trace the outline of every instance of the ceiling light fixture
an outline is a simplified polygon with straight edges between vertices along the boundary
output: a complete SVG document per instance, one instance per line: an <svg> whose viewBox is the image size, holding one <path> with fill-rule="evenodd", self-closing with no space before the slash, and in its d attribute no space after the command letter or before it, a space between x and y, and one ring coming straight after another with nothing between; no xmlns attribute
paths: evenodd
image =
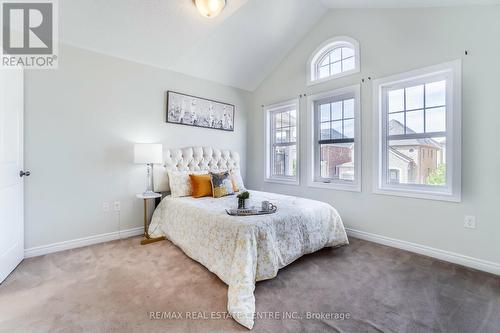
<svg viewBox="0 0 500 333"><path fill-rule="evenodd" d="M196 6L201 15L202 15L208 18L213 18L220 14L221 10L222 11L226 4L226 0L194 0Z"/></svg>

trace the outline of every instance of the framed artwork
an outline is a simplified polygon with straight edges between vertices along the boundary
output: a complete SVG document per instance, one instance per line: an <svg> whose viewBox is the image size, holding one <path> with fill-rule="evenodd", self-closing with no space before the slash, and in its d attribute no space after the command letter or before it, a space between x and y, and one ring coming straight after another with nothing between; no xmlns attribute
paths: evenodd
<svg viewBox="0 0 500 333"><path fill-rule="evenodd" d="M167 91L167 122L171 123L230 131L234 131L234 120L235 106L231 104L221 102L171 91Z"/></svg>

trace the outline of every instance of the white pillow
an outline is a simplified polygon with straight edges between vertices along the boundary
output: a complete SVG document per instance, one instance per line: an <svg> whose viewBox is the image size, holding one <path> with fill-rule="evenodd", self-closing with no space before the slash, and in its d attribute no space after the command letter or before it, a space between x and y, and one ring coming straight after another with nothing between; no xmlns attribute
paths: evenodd
<svg viewBox="0 0 500 333"><path fill-rule="evenodd" d="M169 169L168 173L170 190L171 192L171 197L175 197L192 196L192 190L191 183L189 175L192 174L209 174L205 171L198 171L194 172L192 171L188 172L184 171L170 171Z"/></svg>
<svg viewBox="0 0 500 333"><path fill-rule="evenodd" d="M235 192L239 192L245 190L245 186L240 172L240 169L234 169L231 171L231 175L232 179L234 185L235 184L237 188L237 191Z"/></svg>

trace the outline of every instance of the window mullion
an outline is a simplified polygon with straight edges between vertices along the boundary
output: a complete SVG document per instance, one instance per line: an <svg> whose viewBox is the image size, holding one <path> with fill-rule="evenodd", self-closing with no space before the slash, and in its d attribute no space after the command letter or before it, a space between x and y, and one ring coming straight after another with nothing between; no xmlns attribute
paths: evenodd
<svg viewBox="0 0 500 333"><path fill-rule="evenodd" d="M276 170L274 165L275 155L276 134L276 113L274 112L272 113L271 114L271 133L272 139L271 137L272 146L270 154L269 166L271 171L271 176L272 176L276 174Z"/></svg>
<svg viewBox="0 0 500 333"><path fill-rule="evenodd" d="M403 127L404 134L407 134L407 120L406 122L407 117L407 113L406 96L406 88L403 89L404 93L403 95L404 101L403 100L404 104L404 129Z"/></svg>
<svg viewBox="0 0 500 333"><path fill-rule="evenodd" d="M343 100L341 104L342 104L342 117L341 121L342 125L342 132L341 134L343 139L345 137L344 120L344 110L345 100Z"/></svg>
<svg viewBox="0 0 500 333"><path fill-rule="evenodd" d="M340 51L340 56L341 54L340 58L341 72L345 71L343 69L343 49L341 46Z"/></svg>
<svg viewBox="0 0 500 333"><path fill-rule="evenodd" d="M423 87L424 87L423 92L423 118L424 116L423 122L424 134L426 131L426 98L426 84L424 84Z"/></svg>

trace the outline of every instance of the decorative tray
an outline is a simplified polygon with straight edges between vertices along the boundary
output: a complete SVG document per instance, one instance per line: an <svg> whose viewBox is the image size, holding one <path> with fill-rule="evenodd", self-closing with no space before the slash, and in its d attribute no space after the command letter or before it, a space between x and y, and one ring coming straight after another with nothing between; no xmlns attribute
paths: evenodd
<svg viewBox="0 0 500 333"><path fill-rule="evenodd" d="M262 210L258 207L249 207L251 208L241 209L234 209L236 208L230 209L226 209L227 214L231 215L232 216L246 216L259 215L263 215L275 213L278 209L268 210Z"/></svg>

